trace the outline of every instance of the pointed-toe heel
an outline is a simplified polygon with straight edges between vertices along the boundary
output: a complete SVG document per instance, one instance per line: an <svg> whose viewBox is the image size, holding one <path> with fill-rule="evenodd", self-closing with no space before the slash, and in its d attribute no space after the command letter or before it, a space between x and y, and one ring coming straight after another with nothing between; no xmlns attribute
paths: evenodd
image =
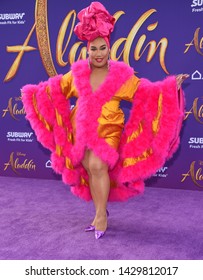
<svg viewBox="0 0 203 280"><path fill-rule="evenodd" d="M103 231L95 230L95 239L97 239L97 240L104 236L105 232L106 231Z"/></svg>
<svg viewBox="0 0 203 280"><path fill-rule="evenodd" d="M89 226L85 228L85 232L94 231L95 230L95 226L91 225L89 225Z"/></svg>
<svg viewBox="0 0 203 280"><path fill-rule="evenodd" d="M95 231L95 226L94 226L90 224L90 225L85 228L85 232L94 231ZM106 208L106 212L108 218L109 216L109 212Z"/></svg>

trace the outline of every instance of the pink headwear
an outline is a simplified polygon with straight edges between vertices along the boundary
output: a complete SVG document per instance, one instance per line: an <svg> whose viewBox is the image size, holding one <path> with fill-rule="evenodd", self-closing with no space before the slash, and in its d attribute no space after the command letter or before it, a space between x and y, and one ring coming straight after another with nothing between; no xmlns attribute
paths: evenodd
<svg viewBox="0 0 203 280"><path fill-rule="evenodd" d="M74 31L80 40L87 40L89 43L98 37L100 37L104 38L109 48L110 44L109 45L110 34L114 28L115 18L109 14L109 13L103 5L99 2L92 2L88 7L81 10L78 14L78 19L81 21L75 26Z"/></svg>

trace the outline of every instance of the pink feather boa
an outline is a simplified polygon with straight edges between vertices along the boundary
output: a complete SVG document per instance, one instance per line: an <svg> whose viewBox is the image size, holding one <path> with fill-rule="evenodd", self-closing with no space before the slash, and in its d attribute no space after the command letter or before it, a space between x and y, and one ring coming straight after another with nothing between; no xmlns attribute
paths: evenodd
<svg viewBox="0 0 203 280"><path fill-rule="evenodd" d="M38 85L27 85L22 88L22 99L26 112L26 116L37 136L38 141L45 147L51 150L52 167L57 173L62 174L63 182L70 185L72 193L86 200L91 200L89 187L81 183L81 176L88 181L87 173L80 163L83 157L86 148L92 149L94 153L109 165L109 169L110 179L116 182L116 187L111 188L109 197L109 201L123 201L144 191L144 180L153 175L174 153L177 149L180 141L179 136L184 114L184 101L183 92L180 90L180 102L178 99L175 76L171 76L160 82L152 83L145 79L141 79L140 84L135 96L129 118L122 135L118 151L109 146L107 142L98 136L97 131L98 124L97 120L101 113L102 106L114 96L116 92L134 73L133 69L122 62L117 62L111 61L111 65L108 77L96 92L92 93L91 87L89 82L90 72L87 61L82 60L72 64L72 73L79 96L76 123L77 128L76 139L74 146L67 139L67 133L72 133L72 126L70 120L70 103L62 93L60 85L61 75L49 79L47 82L42 82ZM158 100L161 91L163 98L162 104L163 108L159 123L159 129L158 134L154 135L151 128L153 119L156 117ZM123 161L127 158L136 158L149 148L153 149L153 153L146 159L138 162L134 165L123 168ZM132 141L127 143L127 139L137 128L140 121L144 124L142 133ZM38 110L43 117L52 128L52 131L47 130L43 122L40 120L33 103L33 96L35 96ZM63 126L59 126L56 121L55 110L59 112L62 117ZM66 169L65 160L67 156L74 165L74 169ZM56 152L56 145L62 147L62 154L58 155ZM45 92L48 85L50 89L50 96Z"/></svg>

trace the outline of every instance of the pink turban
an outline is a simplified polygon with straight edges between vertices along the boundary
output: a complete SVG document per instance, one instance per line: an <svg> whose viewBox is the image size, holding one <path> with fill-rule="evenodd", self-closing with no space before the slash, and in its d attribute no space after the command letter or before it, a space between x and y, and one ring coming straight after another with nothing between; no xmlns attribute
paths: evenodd
<svg viewBox="0 0 203 280"><path fill-rule="evenodd" d="M80 22L75 26L74 31L80 40L87 40L88 42L92 41L98 37L100 37L104 38L107 43L108 47L109 45L110 33L112 32L114 28L115 18L109 14L109 13L103 5L99 2L92 2L88 7L81 10L78 14L78 18Z"/></svg>

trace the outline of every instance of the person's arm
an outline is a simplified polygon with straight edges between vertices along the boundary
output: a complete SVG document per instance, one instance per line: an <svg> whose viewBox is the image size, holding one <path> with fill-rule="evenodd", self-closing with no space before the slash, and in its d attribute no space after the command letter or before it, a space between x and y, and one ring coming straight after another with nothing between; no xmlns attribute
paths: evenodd
<svg viewBox="0 0 203 280"><path fill-rule="evenodd" d="M68 72L62 76L60 84L61 85L61 89L66 98L67 99L68 99L74 96L75 97L77 97L77 91L74 84L72 73L72 71L70 71Z"/></svg>
<svg viewBox="0 0 203 280"><path fill-rule="evenodd" d="M133 102L134 97L138 88L140 83L140 79L134 75L124 83L116 94L121 100L130 101L128 102Z"/></svg>
<svg viewBox="0 0 203 280"><path fill-rule="evenodd" d="M153 175L158 169L162 167L166 160L170 159L177 150L180 142L180 132L184 116L185 102L184 93L181 89L181 84L188 76L186 73L176 77L175 75L167 77L163 81L152 82L143 78L139 80L139 84L134 96L129 118L125 125L124 132L121 142L121 156L123 168L120 178L121 182L133 181L141 178L146 179Z"/></svg>
<svg viewBox="0 0 203 280"><path fill-rule="evenodd" d="M26 118L30 123L32 128L35 132L38 141L45 147L52 151L56 150L56 135L55 131L59 128L63 129L64 123L64 117L67 122L67 117L69 120L70 108L70 103L69 98L75 95L75 89L71 86L72 80L72 76L70 72L64 75L65 76L60 75L52 77L48 80L35 85L31 84L28 84L22 87L21 91L22 93L22 100L25 110L26 114ZM71 124L64 125L71 130Z"/></svg>

